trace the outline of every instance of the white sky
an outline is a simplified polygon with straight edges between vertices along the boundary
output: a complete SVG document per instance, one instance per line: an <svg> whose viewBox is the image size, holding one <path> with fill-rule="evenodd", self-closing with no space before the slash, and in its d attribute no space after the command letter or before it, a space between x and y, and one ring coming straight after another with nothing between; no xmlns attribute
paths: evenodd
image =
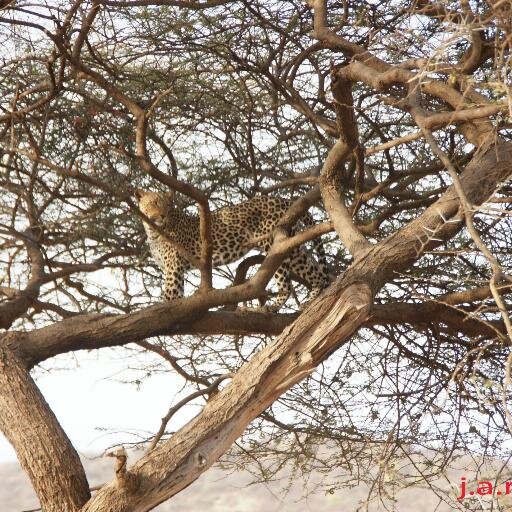
<svg viewBox="0 0 512 512"><path fill-rule="evenodd" d="M108 350L75 353L75 357L65 356L54 360L61 368L65 364L73 366L69 370L46 372L37 371L37 383L67 434L81 455L92 456L100 455L104 449L122 441L136 441L136 437L125 432L143 431L149 433L155 433L160 425L160 419L176 399L182 380L177 378L173 371L154 373L144 380L138 389L134 384L120 382L140 376L140 372L127 369L128 364L122 353L107 349ZM189 406L170 422L169 428L174 431L197 413L197 407ZM16 460L16 455L7 440L0 433L0 463ZM116 436L96 429L102 428L120 432Z"/></svg>

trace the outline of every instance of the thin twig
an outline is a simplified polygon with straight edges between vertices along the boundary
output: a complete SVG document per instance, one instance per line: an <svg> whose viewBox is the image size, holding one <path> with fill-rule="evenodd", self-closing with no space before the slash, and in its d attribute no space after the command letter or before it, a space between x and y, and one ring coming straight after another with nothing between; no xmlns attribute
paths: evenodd
<svg viewBox="0 0 512 512"><path fill-rule="evenodd" d="M215 391L223 380L234 377L232 373L228 373L217 378L211 385L206 388L195 391L170 408L167 414L162 418L160 427L152 441L147 451L149 452L154 449L165 432L166 427L173 415L189 402L198 397L206 394L210 394Z"/></svg>

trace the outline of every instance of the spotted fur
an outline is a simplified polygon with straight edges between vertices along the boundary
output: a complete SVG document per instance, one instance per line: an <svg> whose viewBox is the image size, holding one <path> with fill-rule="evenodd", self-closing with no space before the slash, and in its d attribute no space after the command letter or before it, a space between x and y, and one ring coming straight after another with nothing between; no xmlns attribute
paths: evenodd
<svg viewBox="0 0 512 512"><path fill-rule="evenodd" d="M174 206L171 195L145 191L139 189L136 194L140 210L166 233L168 240L148 223L143 222L152 254L164 274L164 299L171 300L182 297L184 292L184 273L192 268L190 264L169 242L168 238L180 245L195 258L199 258L201 249L201 240L199 234L199 217L179 210ZM267 253L271 245L271 236L274 228L290 206L290 201L280 198L259 196L234 206L223 207L211 213L212 263L214 267L233 262L241 258L252 248L258 248ZM311 289L309 297L314 298L328 285L328 277L324 251L320 241L315 241L315 247L319 262L312 258L304 248L295 248L277 270L274 276L277 282L278 290L272 309L277 310L285 303L291 291L290 280L290 271L308 283ZM301 220L304 225L314 224L311 218L307 213Z"/></svg>

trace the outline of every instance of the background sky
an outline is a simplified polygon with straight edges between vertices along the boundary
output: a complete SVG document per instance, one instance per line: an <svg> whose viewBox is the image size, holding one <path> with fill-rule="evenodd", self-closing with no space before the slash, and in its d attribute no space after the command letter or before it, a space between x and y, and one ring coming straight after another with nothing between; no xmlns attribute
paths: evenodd
<svg viewBox="0 0 512 512"><path fill-rule="evenodd" d="M143 375L137 367L145 362L149 364L159 360L150 355L140 355L135 358L123 350L106 349L99 351L83 351L51 359L51 372L49 367L36 369L34 375L37 383L61 424L80 454L88 457L100 455L104 449L122 442L139 440L141 435L154 433L159 429L161 419L180 393L180 380L176 378L173 372L152 372L138 385L132 382ZM190 404L171 420L170 427L174 431L197 413L198 408ZM14 451L6 439L0 433L0 463L17 459Z"/></svg>

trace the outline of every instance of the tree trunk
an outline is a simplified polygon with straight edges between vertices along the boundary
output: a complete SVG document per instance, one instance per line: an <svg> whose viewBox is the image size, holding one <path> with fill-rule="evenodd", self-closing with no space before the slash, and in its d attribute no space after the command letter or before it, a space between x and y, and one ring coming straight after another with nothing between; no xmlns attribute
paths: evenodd
<svg viewBox="0 0 512 512"><path fill-rule="evenodd" d="M316 366L347 341L364 323L370 315L374 295L396 272L406 270L427 250L437 246L453 236L463 226L459 196L451 186L443 197L405 227L369 249L323 294L309 305L304 313L267 347L257 354L237 372L229 386L209 401L200 414L169 439L137 462L130 470L130 480L138 483L128 489L115 480L101 489L83 508L83 512L145 512L181 491L220 458L243 432L247 425L290 387L313 372ZM480 204L488 198L498 184L512 173L512 143L500 143L488 151L477 154L461 175L461 182L467 195L474 204Z"/></svg>
<svg viewBox="0 0 512 512"><path fill-rule="evenodd" d="M15 449L21 466L29 476L44 512L76 512L89 499L90 495L87 480L79 457L29 373L24 364L9 347L7 334L0 345L0 429Z"/></svg>
<svg viewBox="0 0 512 512"><path fill-rule="evenodd" d="M248 424L289 388L314 371L315 367L353 334L368 317L371 298L370 289L365 285L356 283L340 292L340 283L311 305L307 315L301 315L295 323L285 329L275 342L254 356L234 377L229 386L207 404L201 413L172 437L170 441L162 444L133 466L131 470L138 478L139 487L128 490L115 482L106 486L83 508L84 512L136 512L148 511L186 487L217 460L243 432Z"/></svg>

